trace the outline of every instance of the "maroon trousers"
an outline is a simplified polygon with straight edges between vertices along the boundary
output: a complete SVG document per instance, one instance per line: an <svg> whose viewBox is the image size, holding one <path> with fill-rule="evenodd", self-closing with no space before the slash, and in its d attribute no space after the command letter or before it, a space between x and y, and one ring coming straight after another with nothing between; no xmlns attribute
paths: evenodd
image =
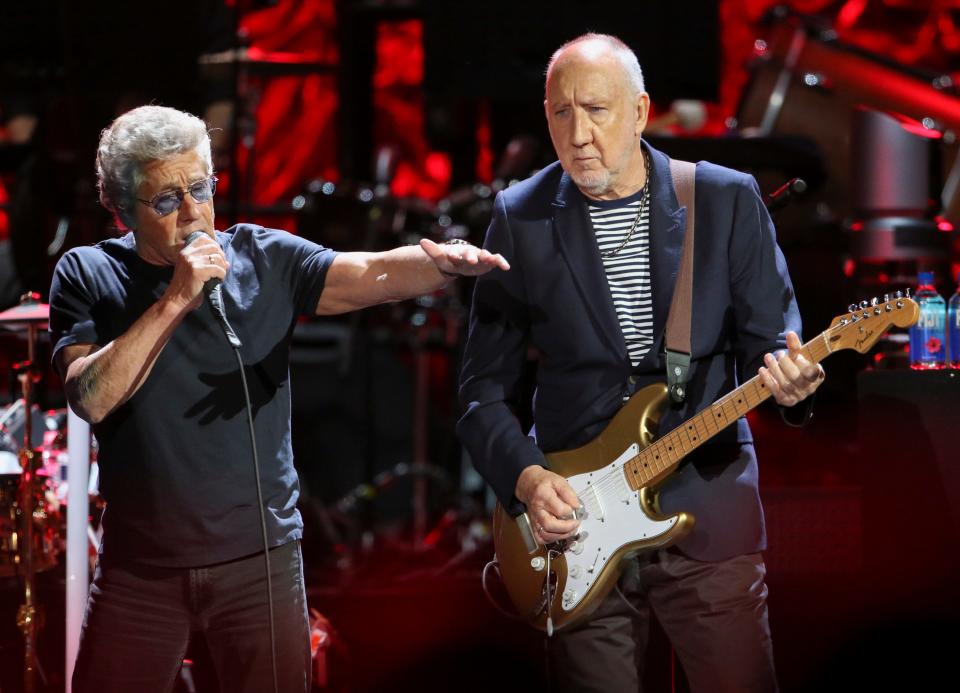
<svg viewBox="0 0 960 693"><path fill-rule="evenodd" d="M766 601L765 568L760 554L745 555L718 562L702 562L688 558L673 548L648 553L629 562L616 588L606 597L590 621L573 629L558 632L550 641L550 665L554 691L641 692L651 614L655 615L674 648L693 692L769 693L777 690Z"/></svg>

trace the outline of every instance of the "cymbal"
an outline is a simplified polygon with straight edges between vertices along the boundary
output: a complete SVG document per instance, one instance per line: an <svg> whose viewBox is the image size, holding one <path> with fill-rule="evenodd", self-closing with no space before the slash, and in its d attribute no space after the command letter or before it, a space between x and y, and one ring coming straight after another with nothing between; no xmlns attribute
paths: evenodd
<svg viewBox="0 0 960 693"><path fill-rule="evenodd" d="M49 318L49 304L29 302L14 307L0 313L0 327L12 330L21 330L30 326L45 327Z"/></svg>
<svg viewBox="0 0 960 693"><path fill-rule="evenodd" d="M266 51L255 47L241 48L200 55L198 61L201 72L210 72L220 68L238 65L252 73L267 75L303 75L328 73L333 74L336 67L335 63L322 59L317 54L274 51Z"/></svg>

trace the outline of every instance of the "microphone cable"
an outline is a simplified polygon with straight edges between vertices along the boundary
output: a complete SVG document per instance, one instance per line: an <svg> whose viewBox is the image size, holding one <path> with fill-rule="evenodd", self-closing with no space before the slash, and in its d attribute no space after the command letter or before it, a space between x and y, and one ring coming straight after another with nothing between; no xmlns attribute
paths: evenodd
<svg viewBox="0 0 960 693"><path fill-rule="evenodd" d="M274 693L279 693L276 654L276 641L271 569L259 460L257 449L251 402L243 361L240 352L242 344L227 320L222 297L222 282L218 277L205 282L203 289L211 310L216 318L236 358L243 388L255 476L257 496L266 578L267 601L270 637L272 680ZM207 235L200 231L194 231L185 238L184 245L188 246L201 235Z"/></svg>
<svg viewBox="0 0 960 693"><path fill-rule="evenodd" d="M274 693L279 693L276 656L276 645L274 615L274 608L272 596L272 582L268 540L258 454L252 412L252 405L239 345L230 344L237 361L244 393L255 475L260 524L263 543L263 551L265 566L268 614L269 622L273 689Z"/></svg>

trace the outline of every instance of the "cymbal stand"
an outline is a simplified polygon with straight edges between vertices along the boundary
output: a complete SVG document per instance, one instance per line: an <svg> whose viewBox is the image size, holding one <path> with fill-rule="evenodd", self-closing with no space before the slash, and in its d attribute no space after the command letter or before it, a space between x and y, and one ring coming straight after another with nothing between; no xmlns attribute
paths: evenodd
<svg viewBox="0 0 960 693"><path fill-rule="evenodd" d="M414 548L421 548L425 536L427 517L427 480L423 473L428 464L428 407L430 374L429 351L426 343L428 327L424 326L419 329L414 339L414 371L415 375L413 423L413 467L415 472L413 494L413 536Z"/></svg>
<svg viewBox="0 0 960 693"><path fill-rule="evenodd" d="M419 297L416 301L418 308L411 321L415 331L411 344L414 358L413 451L412 470L414 474L412 507L413 511L413 544L415 549L423 549L427 531L428 509L429 455L429 414L431 375L431 345L439 344L448 350L452 349L459 337L460 307L455 292L456 286L447 286L433 295ZM441 322L439 326L431 325L429 317L430 311L440 315Z"/></svg>
<svg viewBox="0 0 960 693"><path fill-rule="evenodd" d="M24 568L24 602L18 609L17 623L24 635L24 693L34 693L37 669L36 650L38 615L35 603L34 524L35 498L35 453L32 447L32 422L33 386L37 379L34 369L37 325L28 324L28 360L17 365L19 372L17 377L20 383L26 415L24 419L24 443L18 454L22 470L19 491L19 517L21 521L20 538L15 544L18 553L16 560Z"/></svg>

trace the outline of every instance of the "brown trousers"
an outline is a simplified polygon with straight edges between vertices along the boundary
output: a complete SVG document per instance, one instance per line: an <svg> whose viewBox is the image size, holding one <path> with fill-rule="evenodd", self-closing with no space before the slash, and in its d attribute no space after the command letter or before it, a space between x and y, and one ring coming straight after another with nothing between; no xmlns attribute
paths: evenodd
<svg viewBox="0 0 960 693"><path fill-rule="evenodd" d="M549 643L552 689L558 691L621 693L641 691L651 612L658 619L675 650L693 693L769 693L777 690L766 601L765 567L760 554L745 555L718 562L701 562L686 557L673 548L649 553L629 561L616 589L611 591L588 622L569 631L559 631Z"/></svg>

